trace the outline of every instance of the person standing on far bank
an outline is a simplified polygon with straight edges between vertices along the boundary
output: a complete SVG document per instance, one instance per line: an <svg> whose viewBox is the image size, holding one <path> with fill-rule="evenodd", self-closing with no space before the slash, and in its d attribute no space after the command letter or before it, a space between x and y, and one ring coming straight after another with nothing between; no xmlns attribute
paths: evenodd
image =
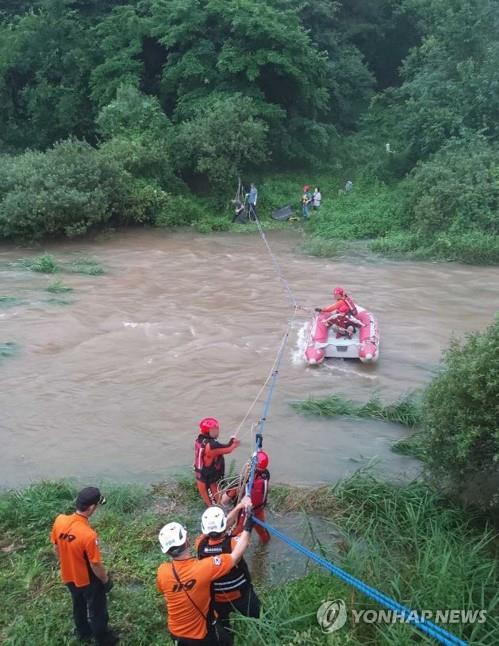
<svg viewBox="0 0 499 646"><path fill-rule="evenodd" d="M249 193L247 194L248 206L248 215L250 220L254 220L257 216L256 208L257 202L258 192L256 187L254 183L251 183Z"/></svg>
<svg viewBox="0 0 499 646"><path fill-rule="evenodd" d="M106 500L96 487L87 487L80 491L77 498L75 513L68 515L61 514L56 518L49 537L59 562L62 581L67 586L72 598L76 638L84 642L91 642L93 637L99 646L111 646L118 643L119 639L108 627L108 617L106 593L112 589L112 581L102 563L97 533L90 526L89 519L99 505L105 504Z"/></svg>
<svg viewBox="0 0 499 646"><path fill-rule="evenodd" d="M320 209L322 197L321 192L319 187L315 187L313 195L312 198L312 205L314 210L317 211Z"/></svg>

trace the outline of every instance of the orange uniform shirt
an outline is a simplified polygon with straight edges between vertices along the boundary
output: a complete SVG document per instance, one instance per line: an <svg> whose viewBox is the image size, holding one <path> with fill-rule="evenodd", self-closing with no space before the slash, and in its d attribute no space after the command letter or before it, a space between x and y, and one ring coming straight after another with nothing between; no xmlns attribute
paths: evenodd
<svg viewBox="0 0 499 646"><path fill-rule="evenodd" d="M101 563L101 555L99 550L97 533L90 527L88 519L75 513L70 515L58 515L55 521L50 536L51 542L58 547L61 571L61 578L64 583L73 583L78 587L83 587L90 583L89 563Z"/></svg>
<svg viewBox="0 0 499 646"><path fill-rule="evenodd" d="M168 618L167 623L169 631L175 636L190 639L203 639L208 631L206 619L208 615L211 598L211 583L229 572L233 566L232 557L228 554L198 560L194 558L174 561L174 566L181 583L180 586L173 572L171 563L162 563L158 569L157 576L157 588L163 595L166 601ZM192 604L191 599L197 606L199 610Z"/></svg>

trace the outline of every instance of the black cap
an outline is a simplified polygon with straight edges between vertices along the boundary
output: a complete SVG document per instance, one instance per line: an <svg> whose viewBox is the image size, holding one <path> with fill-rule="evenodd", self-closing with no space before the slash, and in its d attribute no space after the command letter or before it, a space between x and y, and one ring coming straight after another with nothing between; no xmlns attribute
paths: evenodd
<svg viewBox="0 0 499 646"><path fill-rule="evenodd" d="M84 511L92 505L97 504L105 504L106 500L101 494L99 489L95 487L86 487L79 492L76 502L76 506L79 511Z"/></svg>

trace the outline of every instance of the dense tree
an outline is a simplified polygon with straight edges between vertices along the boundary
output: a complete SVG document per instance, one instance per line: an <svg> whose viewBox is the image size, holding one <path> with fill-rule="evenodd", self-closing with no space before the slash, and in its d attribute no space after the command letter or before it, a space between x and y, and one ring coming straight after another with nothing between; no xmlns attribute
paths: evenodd
<svg viewBox="0 0 499 646"><path fill-rule="evenodd" d="M14 148L35 147L44 148L58 139L73 135L80 137L92 137L95 113L88 97L88 82L91 69L95 63L92 40L75 12L67 9L63 0L50 0L36 13L30 13L7 24L0 24L0 101L2 108L0 115L0 144Z"/></svg>
<svg viewBox="0 0 499 646"><path fill-rule="evenodd" d="M402 72L404 82L398 90L387 95L388 100L384 104L388 114L394 110L399 145L406 149L414 161L421 159L438 150L450 137L461 137L470 132L481 132L489 139L496 140L499 135L499 123L497 119L499 108L499 87L497 65L499 58L499 14L497 0L406 0L406 4L416 12L421 30L424 34L422 44L412 50L404 62Z"/></svg>

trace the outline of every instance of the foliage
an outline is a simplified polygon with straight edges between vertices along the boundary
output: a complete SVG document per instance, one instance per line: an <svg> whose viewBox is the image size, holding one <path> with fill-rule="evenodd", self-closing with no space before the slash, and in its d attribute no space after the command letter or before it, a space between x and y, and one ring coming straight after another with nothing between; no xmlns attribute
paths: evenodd
<svg viewBox="0 0 499 646"><path fill-rule="evenodd" d="M331 395L323 399L317 400L311 399L293 404L294 408L300 412L324 416L331 416L342 415L373 418L398 423L410 427L420 426L421 422L421 416L420 403L411 395L405 396L398 401L390 404L384 404L378 397L371 397L365 404L358 404L339 395Z"/></svg>
<svg viewBox="0 0 499 646"><path fill-rule="evenodd" d="M175 181L171 157L171 149L173 145L173 137L171 123L163 112L157 98L141 94L134 86L120 86L115 99L101 109L96 120L97 126L104 141L100 149L105 156L115 161L133 177L151 181L163 188L175 185ZM136 218L130 218L134 221L142 221ZM143 187L144 191L150 187Z"/></svg>
<svg viewBox="0 0 499 646"><path fill-rule="evenodd" d="M400 225L400 216L399 205L402 197L399 191L391 188L372 179L365 178L355 183L352 190L346 194L343 190L336 191L336 194L326 195L319 213L312 216L311 223L311 235L327 239L337 239L341 240L370 238L382 235L397 229Z"/></svg>
<svg viewBox="0 0 499 646"><path fill-rule="evenodd" d="M101 225L109 220L127 192L123 171L100 154L88 144L73 140L58 143L46 153L28 151L24 154L2 159L7 165L3 168L0 198L0 234L7 238L39 239L49 235L63 235L74 236L83 234L95 225Z"/></svg>
<svg viewBox="0 0 499 646"><path fill-rule="evenodd" d="M94 108L88 98L88 83L91 70L95 63L95 41L78 16L63 0L44 0L39 11L33 11L7 22L0 21L0 102L2 106L0 113L0 145L21 149L29 146L44 148L70 135L80 138L91 136L93 130Z"/></svg>
<svg viewBox="0 0 499 646"><path fill-rule="evenodd" d="M36 272L43 273L57 273L60 269L60 265L52 254L44 253L46 254L24 261L24 265L29 269Z"/></svg>
<svg viewBox="0 0 499 646"><path fill-rule="evenodd" d="M493 611L498 602L499 572L490 550L494 537L491 531L474 527L469 519L423 485L413 484L402 489L379 483L368 477L357 476L335 489L301 490L279 487L279 511L285 514L289 503L304 500L310 513L323 513L326 531L341 537L337 543L318 543L310 524L305 521L315 550L341 564L344 569L413 608L463 608L488 610L487 624L453 625L453 631L473 643L494 643L498 639L499 626ZM163 559L157 543L158 528L173 517L185 523L190 531L196 532L201 509L192 482L155 486L150 489L126 485L107 487L108 506L99 510L91 521L98 531L106 565L112 570L115 583L109 602L111 622L120 629L122 641L140 646L170 643L164 624L164 607L154 588L154 573ZM77 489L64 482L46 482L0 496L1 569L0 586L3 601L0 611L2 643L72 644L70 597L62 585L47 537L53 517L72 510ZM325 641L316 620L317 607L324 599L345 598L350 614L353 605L358 610L374 607L362 596L352 595L349 586L315 567L302 577L274 586L266 578L256 583L263 605L263 617L257 621L233 615L237 644L321 644ZM414 629L402 624L373 625L365 623L345 627L341 633L341 644L402 644L414 639ZM282 571L288 557L287 546L278 546L279 567Z"/></svg>
<svg viewBox="0 0 499 646"><path fill-rule="evenodd" d="M499 265L499 237L477 232L452 235L444 233L439 234L429 241L424 241L418 234L394 233L382 238L376 239L369 244L372 251L389 256L401 258L411 258L417 260L433 260L456 261L476 265Z"/></svg>
<svg viewBox="0 0 499 646"><path fill-rule="evenodd" d="M497 148L489 145L482 135L471 139L451 141L431 159L416 167L406 182L407 197L403 207L404 223L426 240L431 238L441 230L453 235L477 231L493 235L499 235L499 219L497 215L499 208L499 156Z"/></svg>
<svg viewBox="0 0 499 646"><path fill-rule="evenodd" d="M239 94L212 97L195 108L193 117L185 121L178 127L175 146L175 156L177 167L182 171L190 169L196 173L206 174L212 186L223 188L234 183L244 167L250 163L254 165L265 161L268 155L266 138L268 128L259 116L255 101Z"/></svg>
<svg viewBox="0 0 499 646"><path fill-rule="evenodd" d="M485 332L471 334L462 344L455 339L443 357L442 372L433 380L424 394L423 405L423 423L426 430L429 466L435 478L447 480L457 489L466 488L473 479L480 481L480 501L483 506L498 505L497 486L499 479L499 428L497 422L499 415L499 318ZM493 492L487 491L485 484L490 479L496 483Z"/></svg>
<svg viewBox="0 0 499 646"><path fill-rule="evenodd" d="M344 249L343 243L338 239L325 239L319 236L312 236L307 238L298 248L300 252L304 254L327 258L333 258L338 256Z"/></svg>
<svg viewBox="0 0 499 646"><path fill-rule="evenodd" d="M81 257L71 263L67 270L71 273L75 273L93 276L102 275L105 273L104 269L99 262L91 258Z"/></svg>

